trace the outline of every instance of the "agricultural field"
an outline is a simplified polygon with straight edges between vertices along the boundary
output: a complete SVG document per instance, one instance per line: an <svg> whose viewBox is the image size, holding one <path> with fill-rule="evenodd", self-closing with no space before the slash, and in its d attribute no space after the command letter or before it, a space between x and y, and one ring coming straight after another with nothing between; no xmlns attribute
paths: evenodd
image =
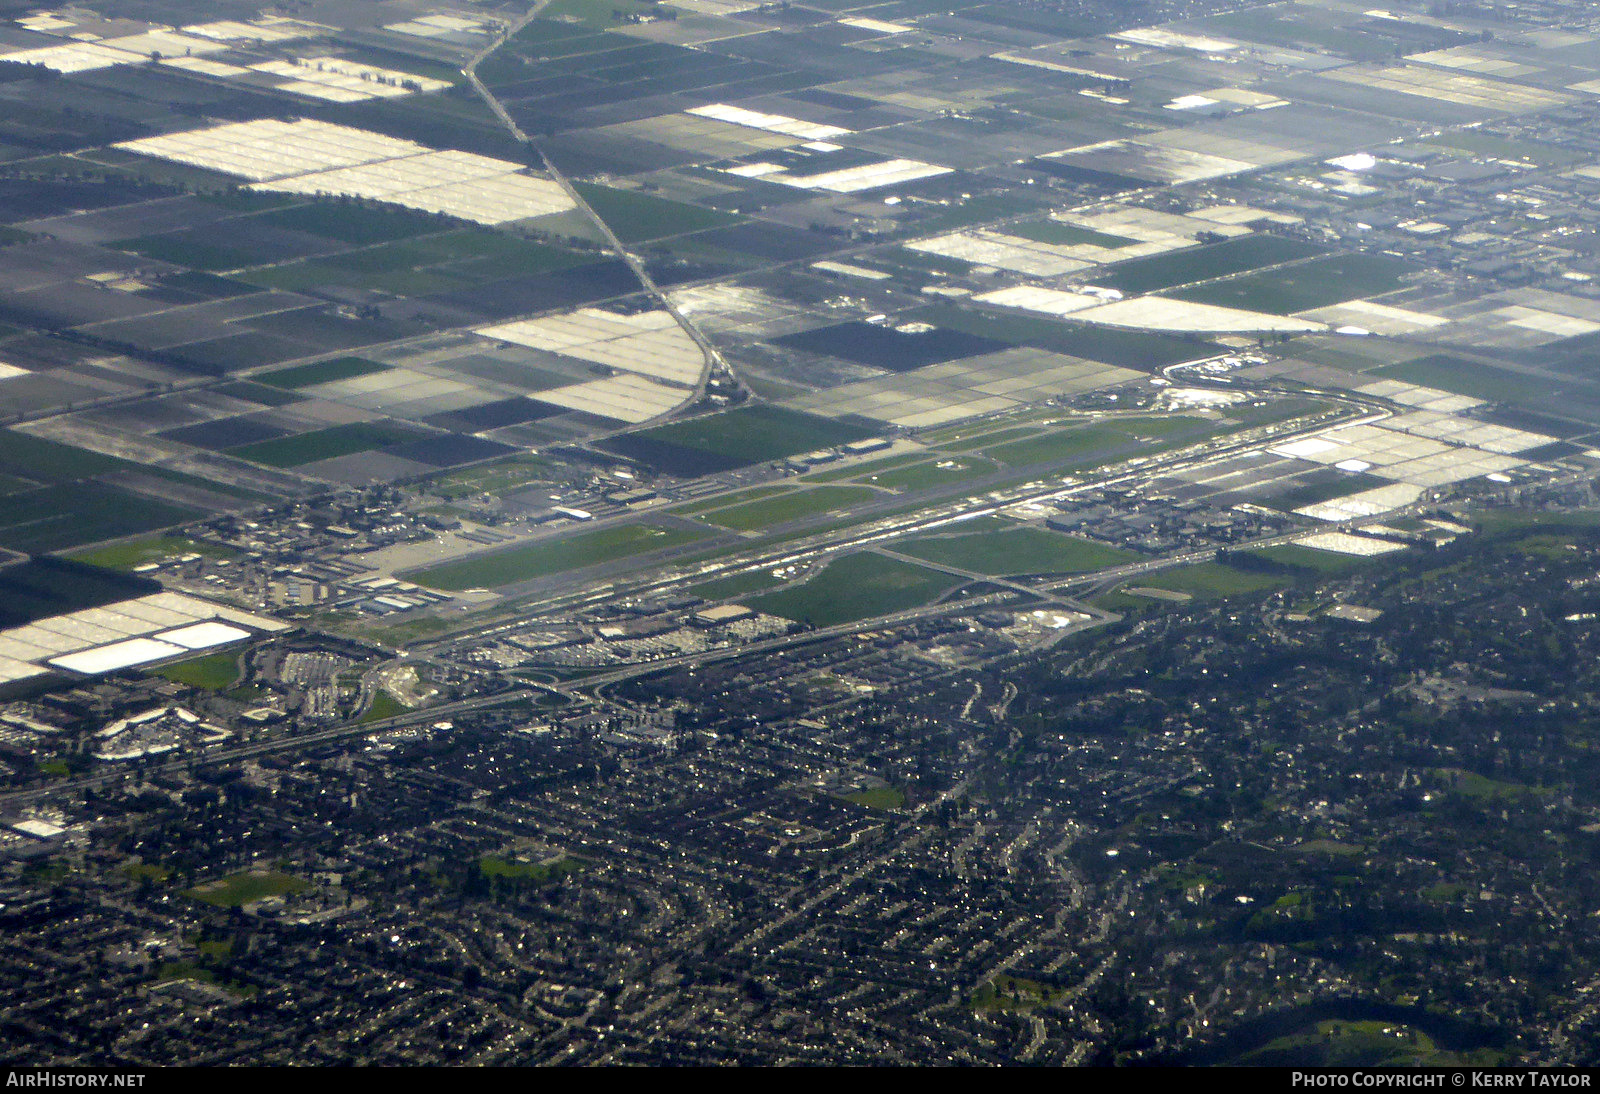
<svg viewBox="0 0 1600 1094"><path fill-rule="evenodd" d="M1002 193L975 195L929 211L907 227L920 235L948 231L986 222L1010 218L1045 210L1049 206L1037 196L1010 191ZM1008 233L1046 242L1089 242L1104 246L1113 246L1115 237L1094 233L1045 218L1006 225ZM1058 228L1073 238L1043 238L1056 235ZM924 258L932 257L914 252L900 252ZM1101 238L1077 238L1085 234ZM934 261L957 261L947 259Z"/></svg>
<svg viewBox="0 0 1600 1094"><path fill-rule="evenodd" d="M96 452L13 430L0 430L0 469L43 483L69 482L132 467L128 462Z"/></svg>
<svg viewBox="0 0 1600 1094"><path fill-rule="evenodd" d="M656 6L649 0L553 0L540 10L540 22L547 20L568 27L580 27L590 30L602 30L617 25L617 13L627 16L650 12ZM525 30L521 33L537 41L538 35Z"/></svg>
<svg viewBox="0 0 1600 1094"><path fill-rule="evenodd" d="M1042 218L1008 224L1005 229L1007 234L1044 243L1073 245L1085 244L1114 249L1135 244L1135 240L1082 227L1051 218Z"/></svg>
<svg viewBox="0 0 1600 1094"><path fill-rule="evenodd" d="M161 586L155 581L78 561L54 557L44 557L0 568L0 627L19 626L41 618L68 613L159 592Z"/></svg>
<svg viewBox="0 0 1600 1094"><path fill-rule="evenodd" d="M1396 51L1394 41L1366 28L1343 25L1343 21L1315 9L1305 9L1276 14L1270 19L1258 19L1251 13L1228 13L1207 18L1198 24L1214 34L1247 34L1250 40L1290 48L1328 51L1357 61L1391 59ZM1434 37L1434 48L1455 44L1460 36L1442 28L1425 27L1421 30Z"/></svg>
<svg viewBox="0 0 1600 1094"><path fill-rule="evenodd" d="M906 372L932 364L988 353L1005 348L1006 343L960 331L936 329L917 333L903 333L892 328L864 322L854 322L803 332L774 340L774 344L830 356L895 372Z"/></svg>
<svg viewBox="0 0 1600 1094"><path fill-rule="evenodd" d="M0 518L0 546L31 554L43 554L173 526L201 516L202 510L165 502L94 481L46 486L9 495Z"/></svg>
<svg viewBox="0 0 1600 1094"><path fill-rule="evenodd" d="M914 310L906 318L1012 345L1025 345L1117 366L1151 371L1173 364L1212 356L1222 351L1220 346L1195 336L1178 337L1156 333L1091 326L1030 315L965 309L950 305L935 305Z"/></svg>
<svg viewBox="0 0 1600 1094"><path fill-rule="evenodd" d="M419 439L423 434L415 428L395 423L381 422L355 423L239 446L228 450L230 454L242 459L272 467L291 468L314 462L386 447Z"/></svg>
<svg viewBox="0 0 1600 1094"><path fill-rule="evenodd" d="M267 288L328 294L340 289L383 292L399 296L423 297L460 292L504 280L550 273L596 261L596 256L478 228L468 228L368 246L338 254L280 263L239 273L240 280Z"/></svg>
<svg viewBox="0 0 1600 1094"><path fill-rule="evenodd" d="M1412 264L1386 255L1355 254L1329 255L1268 272L1242 275L1172 292L1170 296L1181 300L1286 316L1350 300L1381 296L1405 286L1407 276L1418 272Z"/></svg>
<svg viewBox="0 0 1600 1094"><path fill-rule="evenodd" d="M384 243L435 233L460 226L461 222L450 217L388 206L371 206L348 200L311 202L278 209L260 215L255 220L281 229L305 232L360 246Z"/></svg>
<svg viewBox="0 0 1600 1094"><path fill-rule="evenodd" d="M344 357L326 361L267 372L254 377L254 382L291 391L324 383L353 378L389 370L389 366L359 357Z"/></svg>
<svg viewBox="0 0 1600 1094"><path fill-rule="evenodd" d="M740 217L642 193L580 183L577 189L584 200L624 243L638 243L740 223Z"/></svg>
<svg viewBox="0 0 1600 1094"><path fill-rule="evenodd" d="M1517 404L1528 402L1541 402L1550 385L1519 373L1464 358L1445 355L1431 355L1373 370L1371 376L1395 379L1482 399ZM1595 395L1600 397L1600 384L1580 384L1576 386L1593 389Z"/></svg>
<svg viewBox="0 0 1600 1094"><path fill-rule="evenodd" d="M1096 276L1096 283L1128 293L1152 292L1298 261L1327 253L1325 248L1295 239L1266 235L1251 235L1213 244L1114 264Z"/></svg>

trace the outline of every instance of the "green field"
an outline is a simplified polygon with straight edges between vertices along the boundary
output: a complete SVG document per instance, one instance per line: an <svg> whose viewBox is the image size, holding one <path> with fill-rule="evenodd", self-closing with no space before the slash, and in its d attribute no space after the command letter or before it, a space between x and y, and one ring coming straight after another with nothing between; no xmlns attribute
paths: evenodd
<svg viewBox="0 0 1600 1094"><path fill-rule="evenodd" d="M1212 420L1194 415L1172 413L1159 415L1119 417L1108 420L1107 423L1141 440L1160 440L1178 436L1193 435L1197 438L1209 436L1219 431L1217 424Z"/></svg>
<svg viewBox="0 0 1600 1094"><path fill-rule="evenodd" d="M412 708L402 702L386 691L378 690L369 707L359 720L361 723L377 721L397 716L409 712Z"/></svg>
<svg viewBox="0 0 1600 1094"><path fill-rule="evenodd" d="M1370 557L1348 555L1291 544L1281 544L1249 551L1249 554L1293 569L1329 575L1350 571L1373 561Z"/></svg>
<svg viewBox="0 0 1600 1094"><path fill-rule="evenodd" d="M1337 11L1298 7L1294 9L1277 9L1266 18L1253 11L1236 12L1211 16L1195 24L1205 32L1256 42L1318 52L1333 52L1357 61L1373 61L1393 59L1395 42L1378 34L1366 33L1342 19ZM1439 34L1446 40L1440 44L1454 44L1451 32L1440 30Z"/></svg>
<svg viewBox="0 0 1600 1094"><path fill-rule="evenodd" d="M709 601L715 601L738 598L768 590L782 583L781 579L775 577L768 571L759 570L712 580L689 588L688 592Z"/></svg>
<svg viewBox="0 0 1600 1094"><path fill-rule="evenodd" d="M729 411L713 416L676 423L648 431L646 435L684 447L707 450L755 461L760 461L861 439L867 434L861 427L781 408L763 406Z"/></svg>
<svg viewBox="0 0 1600 1094"><path fill-rule="evenodd" d="M1261 504L1287 512L1386 485L1389 481L1366 473L1314 473L1301 477L1297 486L1261 499Z"/></svg>
<svg viewBox="0 0 1600 1094"><path fill-rule="evenodd" d="M1539 141L1503 138L1478 130L1455 130L1428 137L1424 143L1432 146L1468 152L1477 155L1487 155L1499 159L1526 161L1553 168L1570 167L1584 162L1588 158L1577 148L1566 148Z"/></svg>
<svg viewBox="0 0 1600 1094"><path fill-rule="evenodd" d="M1216 425L1202 419L1182 418L1167 420L1138 420L1114 424L1110 422L1042 433L1036 436L983 448L984 454L1012 467L1025 467L1041 464L1053 464L1058 471L1138 455L1146 455L1197 442L1220 431Z"/></svg>
<svg viewBox="0 0 1600 1094"><path fill-rule="evenodd" d="M567 876L579 870L583 863L567 855L550 862L532 863L497 855L487 855L479 858L476 864L478 870L486 879L540 884Z"/></svg>
<svg viewBox="0 0 1600 1094"><path fill-rule="evenodd" d="M740 408L613 437L602 444L608 450L653 464L671 473L698 474L777 459L870 437L873 431L861 425L766 405Z"/></svg>
<svg viewBox="0 0 1600 1094"><path fill-rule="evenodd" d="M880 263L888 263L903 270L939 276L961 276L971 271L974 264L955 258L898 247L888 250L877 256Z"/></svg>
<svg viewBox="0 0 1600 1094"><path fill-rule="evenodd" d="M935 443L944 451L962 453L1010 441L1040 436L1042 430L1036 425L1011 425L1004 428L996 428L1003 423L986 423L970 434L957 433L943 434L949 438L944 440L932 434L922 439L928 442Z"/></svg>
<svg viewBox="0 0 1600 1094"><path fill-rule="evenodd" d="M1533 538L1545 538L1553 534L1566 542L1577 542L1578 538L1591 538L1596 529L1600 529L1600 511L1588 510L1557 512L1491 511L1474 514L1473 523L1481 534L1512 542Z"/></svg>
<svg viewBox="0 0 1600 1094"><path fill-rule="evenodd" d="M1188 594L1197 599L1215 598L1262 592L1291 584L1294 580L1292 574L1249 571L1215 562L1206 562L1161 572L1138 580L1140 586Z"/></svg>
<svg viewBox="0 0 1600 1094"><path fill-rule="evenodd" d="M267 466L287 468L385 447L423 436L418 431L391 423L380 422L352 423L228 449L229 455Z"/></svg>
<svg viewBox="0 0 1600 1094"><path fill-rule="evenodd" d="M874 811L888 811L903 808L906 802L906 797L903 791L893 787L883 787L876 789L865 790L839 795L844 800Z"/></svg>
<svg viewBox="0 0 1600 1094"><path fill-rule="evenodd" d="M928 454L919 454L894 456L848 465L806 475L804 482L821 484L856 481L864 478L874 482L878 474L913 464L921 463L929 458Z"/></svg>
<svg viewBox="0 0 1600 1094"><path fill-rule="evenodd" d="M1107 568L1137 557L1133 553L1059 533L1036 528L1018 528L1013 530L927 537L909 540L896 546L897 552L930 562L990 575L1067 574L1093 571Z"/></svg>
<svg viewBox="0 0 1600 1094"><path fill-rule="evenodd" d="M594 260L594 256L478 228L467 228L385 243L335 255L273 265L239 276L251 284L291 291L316 291L323 288L344 287L416 296L455 291L496 279L550 272Z"/></svg>
<svg viewBox="0 0 1600 1094"><path fill-rule="evenodd" d="M426 296L470 287L472 282L452 276L436 267L393 266L380 269L355 269L341 259L353 256L340 256L336 258L313 259L267 267L240 274L240 279L261 287L291 292L327 294L338 289L381 292L399 296Z"/></svg>
<svg viewBox="0 0 1600 1094"><path fill-rule="evenodd" d="M214 691L222 691L232 686L239 677L240 669L238 653L218 653L182 661L156 670L155 674L174 682L197 688Z"/></svg>
<svg viewBox="0 0 1600 1094"><path fill-rule="evenodd" d="M1276 397L1257 405L1253 403L1241 403L1228 407L1225 412L1228 418L1242 426L1248 428L1285 421L1320 411L1328 411L1333 404L1296 396L1286 397Z"/></svg>
<svg viewBox="0 0 1600 1094"><path fill-rule="evenodd" d="M171 870L157 863L129 862L121 867L121 872L136 882L147 880L153 883L165 882L171 874Z"/></svg>
<svg viewBox="0 0 1600 1094"><path fill-rule="evenodd" d="M754 531L821 513L845 509L858 503L884 496L880 491L867 487L837 486L817 486L788 492L772 497L708 511L701 515L702 520L733 530Z"/></svg>
<svg viewBox="0 0 1600 1094"><path fill-rule="evenodd" d="M730 214L653 196L635 191L623 190L580 182L575 184L579 193L594 212L625 243L643 242L738 223L742 219Z"/></svg>
<svg viewBox="0 0 1600 1094"><path fill-rule="evenodd" d="M1492 401L1511 403L1538 402L1548 395L1551 387L1561 381L1548 381L1520 374L1471 360L1441 354L1428 356L1372 370L1371 376L1398 380Z"/></svg>
<svg viewBox="0 0 1600 1094"><path fill-rule="evenodd" d="M793 487L786 485L752 487L673 507L669 511L675 514L688 516L699 515L764 498L768 498L792 492Z"/></svg>
<svg viewBox="0 0 1600 1094"><path fill-rule="evenodd" d="M502 459L449 472L429 480L426 490L449 501L480 493L508 493L531 484L547 482L554 465L546 458L525 454L517 454Z"/></svg>
<svg viewBox="0 0 1600 1094"><path fill-rule="evenodd" d="M978 194L947 206L936 207L902 226L909 234L925 235L1004 219L1043 210L1048 204L1038 196L1013 190L991 194ZM999 229L1013 234L1021 234L1012 226Z"/></svg>
<svg viewBox="0 0 1600 1094"><path fill-rule="evenodd" d="M1025 1013L1037 1007L1049 1005L1066 992L1064 988L1025 978L1004 974L981 985L971 996L971 1005L979 1011L1004 1011Z"/></svg>
<svg viewBox="0 0 1600 1094"><path fill-rule="evenodd" d="M612 561L647 552L676 547L702 538L703 533L681 528L662 529L644 524L630 524L552 540L543 540L436 566L408 575L408 579L425 586L450 591L478 588L492 588Z"/></svg>
<svg viewBox="0 0 1600 1094"><path fill-rule="evenodd" d="M810 579L748 601L748 605L760 611L820 627L867 619L923 605L962 583L962 579L871 553L859 553L835 560Z"/></svg>
<svg viewBox="0 0 1600 1094"><path fill-rule="evenodd" d="M864 481L889 489L912 491L934 488L950 483L957 483L993 473L999 466L988 460L970 456L955 460L931 460L883 473L868 476Z"/></svg>
<svg viewBox="0 0 1600 1094"><path fill-rule="evenodd" d="M128 571L146 563L193 553L215 558L232 558L237 553L230 549L212 544L203 543L186 537L162 535L99 547L72 554L75 560L108 569Z"/></svg>
<svg viewBox="0 0 1600 1094"><path fill-rule="evenodd" d="M1006 225L998 230L1006 234L1049 244L1064 245L1087 244L1105 248L1115 249L1131 245L1138 242L1130 238L1103 233L1047 217L1036 220L1025 221Z"/></svg>
<svg viewBox="0 0 1600 1094"><path fill-rule="evenodd" d="M9 429L2 429L0 433L0 469L37 482L67 482L121 469L131 469L137 466L121 459Z"/></svg>
<svg viewBox="0 0 1600 1094"><path fill-rule="evenodd" d="M1434 773L1447 782L1454 793L1481 803L1500 804L1524 799L1546 796L1553 792L1548 788L1533 786L1529 784L1490 778L1474 772L1461 769L1440 769Z"/></svg>
<svg viewBox="0 0 1600 1094"><path fill-rule="evenodd" d="M349 200L322 200L265 213L255 219L281 228L306 232L352 244L366 245L393 241L444 230L461 223L443 216L392 206L375 206Z"/></svg>
<svg viewBox="0 0 1600 1094"><path fill-rule="evenodd" d="M1315 1023L1299 1031L1276 1038L1265 1045L1228 1062L1244 1066L1367 1067L1397 1068L1431 1066L1459 1066L1476 1059L1488 1065L1495 1054L1486 1050L1467 1057L1442 1049L1423 1031L1388 1021L1364 1021L1330 1020Z"/></svg>
<svg viewBox="0 0 1600 1094"><path fill-rule="evenodd" d="M635 40L618 35L605 33L602 27L609 25L596 20L591 26L579 17L577 22L570 22L539 18L532 21L508 41L508 48L525 57L559 57L574 53L587 52L628 47L636 44ZM502 54L489 58L490 63L504 60ZM630 5L619 5L618 11L635 4L638 0L630 0ZM606 39L605 44L596 44L595 39Z"/></svg>
<svg viewBox="0 0 1600 1094"><path fill-rule="evenodd" d="M941 328L960 331L1016 345L1027 345L1068 355L1130 368L1153 371L1165 366L1216 355L1222 348L1197 337L1178 337L1155 333L1091 326L1021 314L978 311L952 304L934 304L902 313L903 320L926 322Z"/></svg>
<svg viewBox="0 0 1600 1094"><path fill-rule="evenodd" d="M305 891L309 886L301 879L278 872L253 871L228 876L218 880L200 885L186 891L186 895L205 903L220 907L237 907L269 896L288 895Z"/></svg>
<svg viewBox="0 0 1600 1094"><path fill-rule="evenodd" d="M1386 256L1359 253L1324 256L1281 269L1223 279L1170 293L1174 299L1282 315L1314 309L1346 301L1384 295L1405 286L1404 277L1418 268L1404 261Z"/></svg>
<svg viewBox="0 0 1600 1094"><path fill-rule="evenodd" d="M175 505L96 482L54 485L9 495L0 514L0 546L33 554L55 552L129 536L184 523L202 515L198 509Z"/></svg>
<svg viewBox="0 0 1600 1094"><path fill-rule="evenodd" d="M216 972L190 961L167 961L161 963L155 972L154 981L159 984L168 984L180 981L190 981L209 984L216 982Z"/></svg>
<svg viewBox="0 0 1600 1094"><path fill-rule="evenodd" d="M253 378L255 382L286 390L294 390L319 384L349 379L389 370L392 366L358 357L342 357L334 359L298 366L257 375Z"/></svg>
<svg viewBox="0 0 1600 1094"><path fill-rule="evenodd" d="M190 229L135 238L117 242L116 248L149 258L172 263L194 270L214 272L243 269L279 260L284 256L261 246L230 243L223 238L202 234Z"/></svg>
<svg viewBox="0 0 1600 1094"><path fill-rule="evenodd" d="M1119 431L1103 426L1092 426L1084 428L1041 434L1035 437L1013 441L985 449L985 454L1010 466L1019 467L1046 463L1076 465L1130 446L1133 440Z"/></svg>
<svg viewBox="0 0 1600 1094"><path fill-rule="evenodd" d="M1144 293L1199 281L1204 281L1324 254L1326 249L1303 241L1268 235L1249 235L1206 246L1183 249L1117 263L1095 276L1096 284L1118 289L1126 293Z"/></svg>

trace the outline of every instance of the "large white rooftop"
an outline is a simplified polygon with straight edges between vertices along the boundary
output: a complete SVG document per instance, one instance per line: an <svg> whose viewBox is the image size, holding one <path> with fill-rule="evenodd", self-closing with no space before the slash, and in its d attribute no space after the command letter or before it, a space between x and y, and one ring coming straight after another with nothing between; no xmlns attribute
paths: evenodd
<svg viewBox="0 0 1600 1094"><path fill-rule="evenodd" d="M42 675L54 668L93 676L246 639L256 634L286 631L287 625L268 617L179 593L164 592L43 619L0 631L0 684Z"/></svg>

